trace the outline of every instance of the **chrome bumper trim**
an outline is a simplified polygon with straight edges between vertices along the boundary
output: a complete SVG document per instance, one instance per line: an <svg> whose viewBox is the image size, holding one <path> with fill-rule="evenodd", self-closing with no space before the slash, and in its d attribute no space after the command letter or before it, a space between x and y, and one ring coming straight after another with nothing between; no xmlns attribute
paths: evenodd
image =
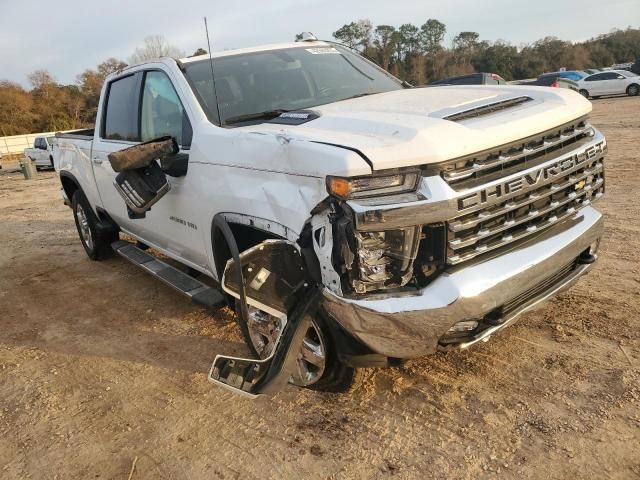
<svg viewBox="0 0 640 480"><path fill-rule="evenodd" d="M438 341L454 323L465 320L477 320L528 291L570 263L603 235L603 216L590 205L579 211L571 218L497 256L445 272L422 290L403 294L389 293L358 299L339 297L328 291L324 292L324 308L343 328L377 353L391 357L402 358L418 357L435 352L438 348ZM536 300L536 305L571 284L592 266L578 268L567 285L555 285ZM513 318L534 306L526 304Z"/></svg>
<svg viewBox="0 0 640 480"><path fill-rule="evenodd" d="M450 344L446 346L438 345L440 350L447 350L455 348L465 349L474 345L482 341L486 341L495 333L511 324L522 314L535 309L555 295L569 288L576 283L578 279L592 268L593 264L581 265L576 266L570 274L560 282L555 284L549 289L543 292L539 295L533 298L516 310L501 319L501 323L492 327L486 329L472 339L455 344Z"/></svg>

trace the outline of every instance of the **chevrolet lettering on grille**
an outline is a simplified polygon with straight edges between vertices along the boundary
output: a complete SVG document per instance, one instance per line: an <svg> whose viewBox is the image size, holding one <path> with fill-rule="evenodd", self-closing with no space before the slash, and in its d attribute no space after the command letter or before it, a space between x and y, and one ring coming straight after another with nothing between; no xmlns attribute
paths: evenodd
<svg viewBox="0 0 640 480"><path fill-rule="evenodd" d="M519 192L522 193L551 181L575 169L587 161L604 152L605 148L605 140L590 146L580 152L534 171L525 174L521 176L467 195L458 199L458 211L462 212L471 208L493 202Z"/></svg>

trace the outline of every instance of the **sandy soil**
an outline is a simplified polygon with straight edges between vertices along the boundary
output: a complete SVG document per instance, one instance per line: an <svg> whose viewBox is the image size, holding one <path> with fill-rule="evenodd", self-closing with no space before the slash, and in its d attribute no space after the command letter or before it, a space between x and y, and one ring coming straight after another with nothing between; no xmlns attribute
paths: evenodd
<svg viewBox="0 0 640 480"><path fill-rule="evenodd" d="M435 355L397 369L365 371L365 382L350 395L325 394L289 387L274 397L250 401L208 384L205 375L216 353L247 353L229 310L212 317L119 257L100 263L89 261L79 243L70 210L62 204L55 174L41 172L36 180L24 181L19 173L0 173L0 478L126 479L137 457L133 479L372 478L640 478L640 263L640 209L636 194L640 170L637 163L640 140L639 98L615 98L594 101L593 122L603 130L609 141L606 196L597 206L606 214L607 226L598 267L571 290L474 350Z"/></svg>

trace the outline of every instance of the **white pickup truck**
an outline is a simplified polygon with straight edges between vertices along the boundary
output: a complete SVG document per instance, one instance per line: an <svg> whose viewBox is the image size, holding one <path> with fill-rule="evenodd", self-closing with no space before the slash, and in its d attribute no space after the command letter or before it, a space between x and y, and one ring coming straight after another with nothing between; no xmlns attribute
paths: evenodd
<svg viewBox="0 0 640 480"><path fill-rule="evenodd" d="M207 288L221 279L234 250L214 219L224 218L240 251L254 259L242 267L246 281L246 311L238 320L251 350L262 358L273 353L287 316L269 305L268 295L256 300L274 269L296 263L286 253L268 267L254 268L275 240L283 240L300 256L322 296L300 344L293 384L338 391L349 387L357 367L398 365L403 360L454 348L466 348L489 337L519 316L570 285L595 264L604 219L591 204L603 195L606 140L589 122L590 102L574 92L562 89L492 86L410 87L347 48L326 42L310 41L228 51L180 60L167 59L126 68L109 76L103 88L94 130L59 135L58 165L63 193L73 209L81 241L91 259L102 259L112 248L204 305L220 303ZM133 163L131 169L149 180L147 188L125 175L128 167L116 153L124 149L167 147L162 137L172 138L175 150L156 154L161 162ZM189 268L190 276L176 270L131 243L117 241L121 231ZM226 298L242 298L237 289L225 286ZM287 284L280 278L272 293Z"/></svg>
<svg viewBox="0 0 640 480"><path fill-rule="evenodd" d="M53 145L56 137L45 137L43 136L35 138L33 147L24 150L24 156L32 161L38 171L42 168L54 168Z"/></svg>

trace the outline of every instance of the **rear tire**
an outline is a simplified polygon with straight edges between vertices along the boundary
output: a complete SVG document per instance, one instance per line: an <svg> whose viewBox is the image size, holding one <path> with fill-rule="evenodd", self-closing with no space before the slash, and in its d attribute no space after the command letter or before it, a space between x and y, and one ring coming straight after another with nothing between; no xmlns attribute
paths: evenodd
<svg viewBox="0 0 640 480"><path fill-rule="evenodd" d="M303 363L299 368L298 373L293 375L291 383L301 387L319 391L332 392L344 392L353 388L359 377L357 370L342 363L338 358L333 339L321 315L317 313L313 316L312 325L304 339L323 353L324 361L321 367L310 365L304 366L304 357L301 352L301 358L297 361ZM258 358L264 358L270 353L271 349L263 347L259 352L260 345L257 345L256 332L252 335L246 322L238 315L239 305L236 300L236 315L244 340L253 354ZM309 367L314 368L321 368L321 373L309 383L300 380L300 369L309 374Z"/></svg>
<svg viewBox="0 0 640 480"><path fill-rule="evenodd" d="M587 90L583 89L582 89L578 91L582 96L588 99L589 97L589 92Z"/></svg>
<svg viewBox="0 0 640 480"><path fill-rule="evenodd" d="M637 96L640 92L640 86L636 84L633 84L628 86L626 91L629 96Z"/></svg>
<svg viewBox="0 0 640 480"><path fill-rule="evenodd" d="M118 239L118 234L117 230L100 228L98 220L83 192L78 189L73 195L71 204L78 233L82 244L88 256L93 260L101 260L107 258L113 254L110 244Z"/></svg>

